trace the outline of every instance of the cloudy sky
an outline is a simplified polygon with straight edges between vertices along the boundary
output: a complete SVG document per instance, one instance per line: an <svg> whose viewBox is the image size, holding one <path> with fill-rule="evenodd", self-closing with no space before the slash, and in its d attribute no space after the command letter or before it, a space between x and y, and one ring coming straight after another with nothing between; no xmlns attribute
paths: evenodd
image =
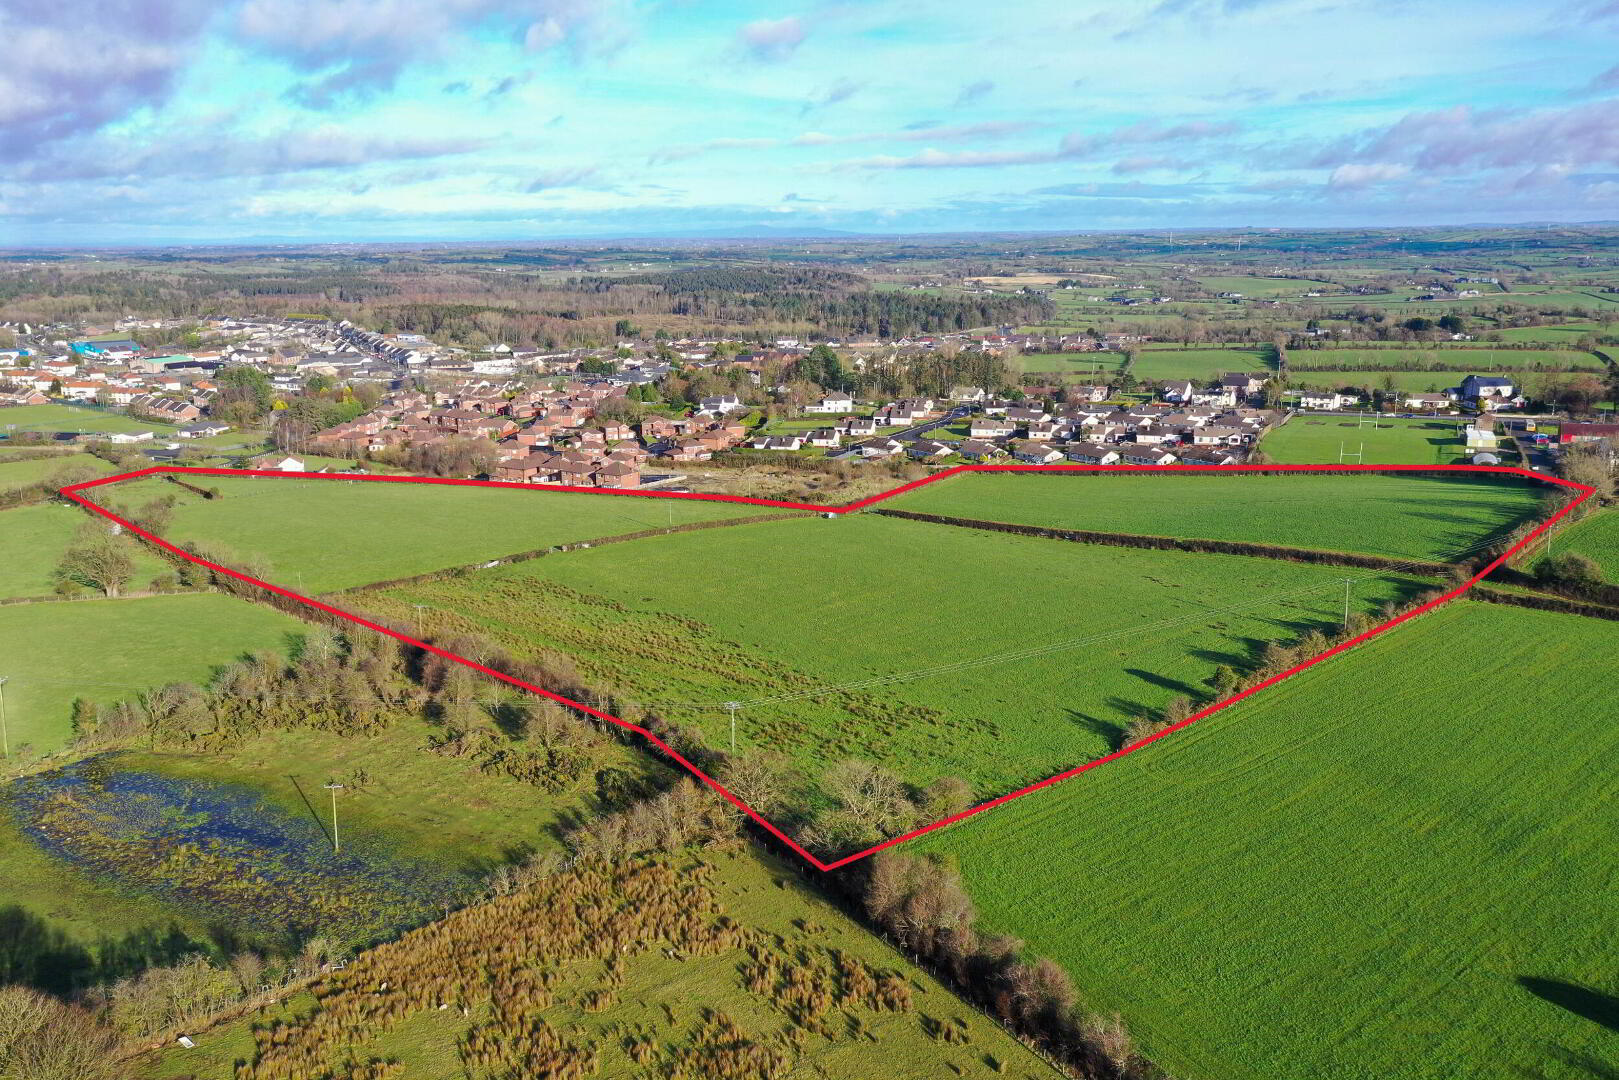
<svg viewBox="0 0 1619 1080"><path fill-rule="evenodd" d="M903 232L1263 225L1352 225L1619 219L1619 0L1476 0L1460 5L1391 0L1021 0L1014 4L937 0L848 0L815 6L688 0L0 0L0 39L9 43L0 76L0 245L252 239L515 240L754 229Z"/></svg>

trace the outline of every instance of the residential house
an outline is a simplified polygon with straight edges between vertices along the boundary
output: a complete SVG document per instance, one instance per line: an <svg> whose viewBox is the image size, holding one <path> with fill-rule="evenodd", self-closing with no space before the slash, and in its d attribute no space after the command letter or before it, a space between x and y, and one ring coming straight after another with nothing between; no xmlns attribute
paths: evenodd
<svg viewBox="0 0 1619 1080"><path fill-rule="evenodd" d="M1161 465L1174 463L1177 455L1157 446L1138 446L1132 445L1122 448L1122 459L1125 464L1136 465Z"/></svg>
<svg viewBox="0 0 1619 1080"><path fill-rule="evenodd" d="M841 445L841 435L833 428L812 429L805 437L805 443L810 446L829 449L834 449Z"/></svg>
<svg viewBox="0 0 1619 1080"><path fill-rule="evenodd" d="M1307 409L1328 410L1338 410L1359 404L1360 398L1356 395L1345 394L1334 391L1304 391L1300 397L1300 406Z"/></svg>
<svg viewBox="0 0 1619 1080"><path fill-rule="evenodd" d="M974 417L969 423L969 437L976 439L994 439L1010 437L1017 429L1017 425L1008 420L989 417Z"/></svg>
<svg viewBox="0 0 1619 1080"><path fill-rule="evenodd" d="M855 403L850 395L839 393L824 396L816 402L805 407L804 412L814 414L840 414L852 411Z"/></svg>
<svg viewBox="0 0 1619 1080"><path fill-rule="evenodd" d="M177 437L190 439L214 436L230 431L230 425L216 422L202 422L180 427L176 433Z"/></svg>
<svg viewBox="0 0 1619 1080"><path fill-rule="evenodd" d="M1064 454L1051 445L1037 442L1024 442L1017 445L1013 450L1013 456L1020 462L1031 464L1047 464L1063 460Z"/></svg>
<svg viewBox="0 0 1619 1080"><path fill-rule="evenodd" d="M979 462L992 458L1001 451L994 443L976 439L968 439L957 445L956 453L970 461Z"/></svg>
<svg viewBox="0 0 1619 1080"><path fill-rule="evenodd" d="M1223 447L1195 447L1180 452L1179 463L1191 465L1226 465L1240 462L1241 457L1239 453Z"/></svg>
<svg viewBox="0 0 1619 1080"><path fill-rule="evenodd" d="M706 416L725 416L732 412L741 411L747 407L734 395L721 395L702 399L697 415Z"/></svg>
<svg viewBox="0 0 1619 1080"><path fill-rule="evenodd" d="M1065 447L1065 455L1068 460L1082 464L1105 465L1117 463L1121 458L1120 452L1114 448L1090 442L1074 442Z"/></svg>
<svg viewBox="0 0 1619 1080"><path fill-rule="evenodd" d="M906 451L909 456L920 460L935 459L947 456L955 449L949 444L933 440L921 439L911 443Z"/></svg>

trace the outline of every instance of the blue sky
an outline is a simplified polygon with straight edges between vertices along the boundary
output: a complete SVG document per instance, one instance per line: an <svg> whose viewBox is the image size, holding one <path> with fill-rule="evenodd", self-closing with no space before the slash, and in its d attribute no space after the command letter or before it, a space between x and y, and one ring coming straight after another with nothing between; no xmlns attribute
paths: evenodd
<svg viewBox="0 0 1619 1080"><path fill-rule="evenodd" d="M1383 0L1168 0L1152 3L1026 0L1010 5L934 0L872 0L804 6L696 0L238 0L0 0L0 39L11 43L0 79L0 245L188 242L270 237L312 240L520 240L767 228L882 233L1265 225L1331 226L1619 219L1619 0L1478 0L1462 5Z"/></svg>

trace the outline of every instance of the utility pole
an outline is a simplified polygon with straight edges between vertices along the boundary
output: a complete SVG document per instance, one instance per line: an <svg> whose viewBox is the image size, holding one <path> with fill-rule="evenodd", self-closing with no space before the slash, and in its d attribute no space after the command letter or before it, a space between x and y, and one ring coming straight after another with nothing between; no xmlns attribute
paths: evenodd
<svg viewBox="0 0 1619 1080"><path fill-rule="evenodd" d="M0 676L0 757L9 758L9 740L6 726L3 688L5 683L9 680L9 676Z"/></svg>
<svg viewBox="0 0 1619 1080"><path fill-rule="evenodd" d="M1344 583L1345 588L1344 601L1343 630L1347 631L1349 626L1351 595L1351 587L1354 579L1345 578Z"/></svg>
<svg viewBox="0 0 1619 1080"><path fill-rule="evenodd" d="M723 703L728 712L730 719L730 752L734 755L736 752L736 715L737 711L740 707L740 703L733 701Z"/></svg>
<svg viewBox="0 0 1619 1080"><path fill-rule="evenodd" d="M336 800L338 791L343 789L344 785L334 781L326 783L324 787L330 792L331 800L332 832L332 838L334 854L340 853L340 848L338 830L337 805Z"/></svg>

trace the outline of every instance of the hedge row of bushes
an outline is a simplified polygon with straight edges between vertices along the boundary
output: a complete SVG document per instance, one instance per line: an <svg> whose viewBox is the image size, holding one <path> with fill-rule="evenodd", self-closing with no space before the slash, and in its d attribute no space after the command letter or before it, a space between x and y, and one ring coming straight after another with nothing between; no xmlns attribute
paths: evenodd
<svg viewBox="0 0 1619 1080"><path fill-rule="evenodd" d="M1369 555L1253 543L1154 536L1138 534L1077 530L1064 530L878 508L873 513L926 522L1074 542L1147 549L1256 556L1294 562L1335 565L1426 574L1447 574L1452 568L1448 563L1402 560Z"/></svg>
<svg viewBox="0 0 1619 1080"><path fill-rule="evenodd" d="M523 562L553 554L676 533L735 525L755 523L787 517L814 516L810 510L787 513L763 514L740 518L731 518L663 527L526 551L502 557L492 561L501 565ZM352 592L380 591L455 577L489 566L491 559L452 567L417 575L359 585L343 591Z"/></svg>

